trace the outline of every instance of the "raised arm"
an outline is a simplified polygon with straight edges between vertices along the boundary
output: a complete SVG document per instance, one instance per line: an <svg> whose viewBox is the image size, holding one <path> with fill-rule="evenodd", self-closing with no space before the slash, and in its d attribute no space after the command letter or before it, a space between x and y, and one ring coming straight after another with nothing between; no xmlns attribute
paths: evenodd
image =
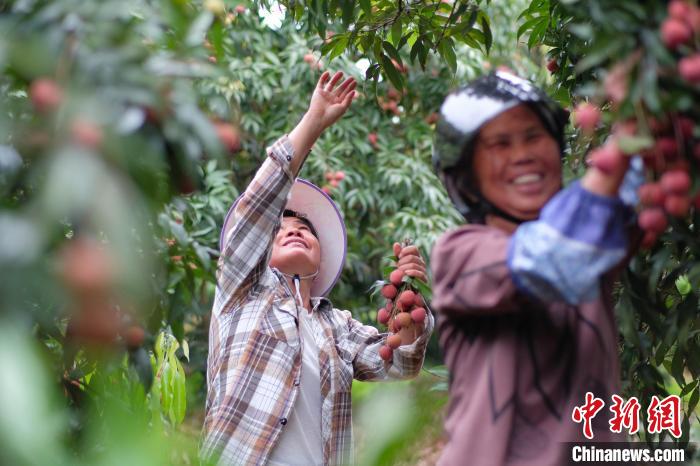
<svg viewBox="0 0 700 466"><path fill-rule="evenodd" d="M340 118L348 108L354 96L355 80L349 78L338 84L344 74L338 72L331 79L328 72L324 72L320 78L312 96L308 110L294 129L276 142L267 151L268 156L238 201L229 221L232 225L224 240L220 258L216 307L220 308L233 297L243 298L265 271L270 257L272 242L280 224L280 218L285 207L289 191L311 148L322 132Z"/></svg>

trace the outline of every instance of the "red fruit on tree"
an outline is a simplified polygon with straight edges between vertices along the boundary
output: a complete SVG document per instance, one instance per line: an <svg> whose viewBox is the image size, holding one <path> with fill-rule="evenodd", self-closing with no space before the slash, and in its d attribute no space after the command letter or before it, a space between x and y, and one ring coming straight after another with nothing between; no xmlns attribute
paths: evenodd
<svg viewBox="0 0 700 466"><path fill-rule="evenodd" d="M324 185L321 189L325 194L330 196L332 192L332 190L330 186Z"/></svg>
<svg viewBox="0 0 700 466"><path fill-rule="evenodd" d="M692 30L685 22L675 18L668 18L662 23L661 30L661 35L663 43L670 49L675 49L680 45L688 42L692 36Z"/></svg>
<svg viewBox="0 0 700 466"><path fill-rule="evenodd" d="M439 119L439 114L436 112L432 112L432 113L428 115L425 119L426 123L430 125L437 123L437 122Z"/></svg>
<svg viewBox="0 0 700 466"><path fill-rule="evenodd" d="M396 323L397 323L400 328L406 328L410 326L412 322L412 319L410 313L406 312L402 312L398 314L397 314L395 318Z"/></svg>
<svg viewBox="0 0 700 466"><path fill-rule="evenodd" d="M247 10L247 8L243 5L237 5L235 8L235 12L239 14L242 14L246 12Z"/></svg>
<svg viewBox="0 0 700 466"><path fill-rule="evenodd" d="M240 137L236 128L232 124L221 122L216 122L214 124L217 135L222 145L230 152L235 152L240 150Z"/></svg>
<svg viewBox="0 0 700 466"><path fill-rule="evenodd" d="M680 170L672 170L663 174L660 180L660 185L666 193L681 195L687 194L692 184L690 177L686 171Z"/></svg>
<svg viewBox="0 0 700 466"><path fill-rule="evenodd" d="M82 119L75 119L71 125L71 135L73 140L80 145L93 149L99 149L103 140L103 133L101 128L93 123Z"/></svg>
<svg viewBox="0 0 700 466"><path fill-rule="evenodd" d="M393 352L392 348L386 345L383 345L379 350L379 354L382 359L386 361L390 361L392 358Z"/></svg>
<svg viewBox="0 0 700 466"><path fill-rule="evenodd" d="M682 21L686 21L690 17L692 10L690 5L684 1L680 0L674 0L669 3L667 8L669 16Z"/></svg>
<svg viewBox="0 0 700 466"><path fill-rule="evenodd" d="M574 124L582 129L585 133L589 134L593 132L600 121L601 117L600 110L595 106L587 102L578 105L574 112Z"/></svg>
<svg viewBox="0 0 700 466"><path fill-rule="evenodd" d="M304 55L303 60L305 62L308 64L311 64L315 62L316 60L315 56L313 54L309 53L308 53Z"/></svg>
<svg viewBox="0 0 700 466"><path fill-rule="evenodd" d="M326 181L330 181L335 178L334 175L335 174L331 171L329 171L325 173L324 176L326 180Z"/></svg>
<svg viewBox="0 0 700 466"><path fill-rule="evenodd" d="M60 105L63 99L63 92L59 85L54 80L47 78L39 78L32 82L29 89L29 96L36 110L41 113L45 113L55 109Z"/></svg>
<svg viewBox="0 0 700 466"><path fill-rule="evenodd" d="M140 347L142 345L145 338L145 333L144 329L136 325L128 327L124 333L123 337L126 343L128 348L132 348L132 349Z"/></svg>
<svg viewBox="0 0 700 466"><path fill-rule="evenodd" d="M646 231L644 234L642 239L640 243L640 248L643 249L650 249L658 239L658 233L657 233L650 231Z"/></svg>
<svg viewBox="0 0 700 466"><path fill-rule="evenodd" d="M662 188L659 183L647 183L640 186L638 192L639 198L642 205L647 206L662 206L665 196Z"/></svg>
<svg viewBox="0 0 700 466"><path fill-rule="evenodd" d="M396 89L392 87L387 91L387 97L392 100L399 100L401 99L401 95Z"/></svg>
<svg viewBox="0 0 700 466"><path fill-rule="evenodd" d="M119 333L120 316L113 306L98 300L82 306L72 316L68 324L66 331L66 339L91 346L98 347L111 346L115 341Z"/></svg>
<svg viewBox="0 0 700 466"><path fill-rule="evenodd" d="M655 144L655 148L657 152L661 154L665 159L673 159L677 157L678 151L678 145L674 137L663 137L656 140Z"/></svg>
<svg viewBox="0 0 700 466"><path fill-rule="evenodd" d="M684 139L691 139L693 136L694 127L695 125L692 119L685 117L679 117L676 121L677 126L679 131Z"/></svg>
<svg viewBox="0 0 700 466"><path fill-rule="evenodd" d="M393 285L389 284L383 286L381 293L385 298L390 299L394 299L396 296L398 292L397 288Z"/></svg>
<svg viewBox="0 0 700 466"><path fill-rule="evenodd" d="M664 208L668 214L677 217L683 217L687 215L689 211L691 204L690 198L686 195L680 195L674 194L666 197L664 204Z"/></svg>
<svg viewBox="0 0 700 466"><path fill-rule="evenodd" d="M423 307L420 307L413 309L410 314L411 318L414 322L419 324L423 322L425 322L424 321L426 317L426 311Z"/></svg>
<svg viewBox="0 0 700 466"><path fill-rule="evenodd" d="M551 73L555 73L559 70L559 66L557 58L553 58L548 61L546 66L548 70Z"/></svg>
<svg viewBox="0 0 700 466"><path fill-rule="evenodd" d="M87 295L106 292L112 281L114 274L112 263L107 252L96 241L79 238L65 245L61 253L61 263L60 274L67 287L80 295Z"/></svg>
<svg viewBox="0 0 700 466"><path fill-rule="evenodd" d="M393 285L397 287L401 285L402 284L402 280L404 276L404 272L399 269L395 269L397 270L392 271L390 275L389 274L389 279Z"/></svg>
<svg viewBox="0 0 700 466"><path fill-rule="evenodd" d="M696 83L700 82L700 54L694 54L694 55L682 58L679 62L678 68L680 74L682 78L691 83Z"/></svg>
<svg viewBox="0 0 700 466"><path fill-rule="evenodd" d="M340 184L338 180L337 179L333 179L328 183L334 188L340 187L339 186Z"/></svg>
<svg viewBox="0 0 700 466"><path fill-rule="evenodd" d="M688 21L692 29L695 34L700 34L700 8L693 8L689 17L688 16Z"/></svg>
<svg viewBox="0 0 700 466"><path fill-rule="evenodd" d="M616 172L621 170L624 162L623 159L624 156L617 147L611 144L607 144L592 151L590 155L590 164L604 173L608 174Z"/></svg>
<svg viewBox="0 0 700 466"><path fill-rule="evenodd" d="M381 324L385 325L389 322L390 315L386 308L382 308L378 310L377 315L377 322Z"/></svg>
<svg viewBox="0 0 700 466"><path fill-rule="evenodd" d="M336 171L334 175L334 178L339 181L340 181L344 180L345 176L345 173L342 171Z"/></svg>
<svg viewBox="0 0 700 466"><path fill-rule="evenodd" d="M368 134L368 139L369 143L373 146L376 146L378 141L378 136L377 134L372 132Z"/></svg>
<svg viewBox="0 0 700 466"><path fill-rule="evenodd" d="M399 301L405 309L406 309L413 305L415 298L415 293L410 290L406 290L401 293L401 294L398 299L398 303Z"/></svg>
<svg viewBox="0 0 700 466"><path fill-rule="evenodd" d="M396 334L392 334L387 337L387 346L393 350L401 346L401 339L400 335Z"/></svg>
<svg viewBox="0 0 700 466"><path fill-rule="evenodd" d="M639 213L638 220L638 225L643 230L658 233L663 233L668 224L666 217L662 209L657 207L643 210Z"/></svg>

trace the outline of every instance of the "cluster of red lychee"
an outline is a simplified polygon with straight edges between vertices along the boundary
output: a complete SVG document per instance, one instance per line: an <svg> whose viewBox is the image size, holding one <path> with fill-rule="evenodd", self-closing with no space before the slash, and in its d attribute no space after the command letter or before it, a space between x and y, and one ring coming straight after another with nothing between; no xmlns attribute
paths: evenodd
<svg viewBox="0 0 700 466"><path fill-rule="evenodd" d="M653 180L642 185L638 192L642 208L638 218L639 226L646 232L642 245L646 247L651 246L668 225L667 216L682 218L687 216L692 206L700 209L700 196L691 194L692 180L689 173L690 163L693 159L700 160L700 143L693 136L694 122L686 116L673 115L660 120L652 120L651 128L655 141L653 148L641 152L646 166L653 175Z"/></svg>
<svg viewBox="0 0 700 466"><path fill-rule="evenodd" d="M73 307L67 327L66 338L69 343L94 349L110 348L116 343L119 336L128 348L135 349L142 345L145 337L145 330L130 318L124 321L125 314L114 305L112 291L115 279L114 265L107 251L96 240L79 237L66 243L61 250L58 274L73 302Z"/></svg>
<svg viewBox="0 0 700 466"><path fill-rule="evenodd" d="M386 97L380 95L377 100L381 109L385 111L393 114L397 116L401 114L399 107L399 103L402 97L402 94L394 88L390 87L387 92Z"/></svg>
<svg viewBox="0 0 700 466"><path fill-rule="evenodd" d="M324 193L331 195L334 189L339 187L341 182L345 179L345 173L342 171L327 171L325 174L325 179L328 183L321 188Z"/></svg>
<svg viewBox="0 0 700 466"><path fill-rule="evenodd" d="M694 40L700 37L700 8L696 5L680 0L673 0L668 5L668 16L662 24L660 32L662 40L669 49L681 54L678 64L679 75L685 80L694 84L700 83L700 54L697 49L698 41Z"/></svg>
<svg viewBox="0 0 700 466"><path fill-rule="evenodd" d="M54 79L47 77L36 78L30 85L29 90L29 97L36 112L41 115L49 116L58 110L65 100L65 94L64 90ZM70 135L73 142L88 148L96 150L101 147L103 139L103 133L102 128L87 118L77 117L70 123Z"/></svg>
<svg viewBox="0 0 700 466"><path fill-rule="evenodd" d="M700 162L700 143L694 136L695 122L686 115L671 114L660 118L651 118L645 123L654 142L652 147L639 151L651 180L642 185L638 192L641 208L638 218L639 227L645 232L641 247L650 247L665 230L668 225L668 216L680 218L687 216L692 206L700 210L700 194L692 194L692 180L689 173L691 161ZM590 164L606 173L618 172L624 162L624 155L618 145L618 137L637 134L639 124L633 121L618 125L613 132L613 137L602 146L592 151L589 157ZM585 103L578 106L574 114L574 123L585 133L591 134L600 121L600 110L593 104Z"/></svg>
<svg viewBox="0 0 700 466"><path fill-rule="evenodd" d="M424 322L426 317L425 301L420 293L404 280L405 274L401 269L395 269L390 273L388 282L381 288L381 294L386 300L386 305L377 311L377 322L388 327L389 335L386 340L386 344L381 347L379 351L380 357L387 361L392 360L393 350L402 345L402 338L399 334L399 330L410 328L415 324L420 324Z"/></svg>
<svg viewBox="0 0 700 466"><path fill-rule="evenodd" d="M323 62L312 53L310 52L306 54L305 54L303 58L303 61L308 64L311 69L314 70L321 70L323 67Z"/></svg>

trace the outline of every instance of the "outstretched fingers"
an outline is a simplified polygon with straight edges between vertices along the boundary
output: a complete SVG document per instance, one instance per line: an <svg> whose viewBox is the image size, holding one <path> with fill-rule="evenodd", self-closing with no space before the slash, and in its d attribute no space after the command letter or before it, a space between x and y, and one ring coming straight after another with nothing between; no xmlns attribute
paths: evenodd
<svg viewBox="0 0 700 466"><path fill-rule="evenodd" d="M328 82L330 75L329 71L324 71L321 75L317 83L316 89L321 89L321 90L325 87L327 82Z"/></svg>
<svg viewBox="0 0 700 466"><path fill-rule="evenodd" d="M334 89L339 80L343 77L343 73L341 71L337 71L330 80L325 86L324 90L327 92L333 92Z"/></svg>

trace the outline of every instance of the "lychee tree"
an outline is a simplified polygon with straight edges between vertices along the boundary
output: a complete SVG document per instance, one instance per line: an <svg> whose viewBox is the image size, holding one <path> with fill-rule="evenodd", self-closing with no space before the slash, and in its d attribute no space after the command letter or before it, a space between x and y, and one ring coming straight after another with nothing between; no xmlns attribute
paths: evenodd
<svg viewBox="0 0 700 466"><path fill-rule="evenodd" d="M690 419L697 421L696 407L700 396L700 330L698 288L700 281L700 244L696 233L700 218L698 199L700 157L700 106L700 9L695 1L675 0L671 1L621 2L610 0L575 2L552 0L536 0L523 12L519 34L528 38L530 45L545 51L547 66L554 78L553 92L565 105L575 108L574 119L577 129L572 135L572 152L570 162L581 169L585 158L603 168L610 159L605 151L618 151L642 157L647 181L639 190L640 202L638 222L641 232L641 248L623 274L616 309L622 336L621 355L625 395L638 397L643 406L648 406L653 395L664 397L670 393L681 395L685 412L680 443L688 442ZM647 441L661 440L655 435L643 434ZM589 148L603 146L590 153Z"/></svg>

